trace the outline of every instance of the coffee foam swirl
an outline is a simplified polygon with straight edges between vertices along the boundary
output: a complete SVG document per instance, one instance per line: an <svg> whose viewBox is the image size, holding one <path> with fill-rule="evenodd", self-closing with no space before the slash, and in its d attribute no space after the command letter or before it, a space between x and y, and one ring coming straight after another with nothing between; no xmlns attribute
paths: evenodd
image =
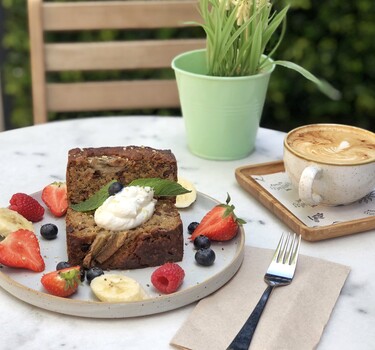
<svg viewBox="0 0 375 350"><path fill-rule="evenodd" d="M371 161L375 161L375 134L353 128L327 127L329 126L316 127L312 126L303 130L293 132L288 136L287 143L291 149L301 156L310 160L324 163L343 164L348 164L365 163Z"/></svg>

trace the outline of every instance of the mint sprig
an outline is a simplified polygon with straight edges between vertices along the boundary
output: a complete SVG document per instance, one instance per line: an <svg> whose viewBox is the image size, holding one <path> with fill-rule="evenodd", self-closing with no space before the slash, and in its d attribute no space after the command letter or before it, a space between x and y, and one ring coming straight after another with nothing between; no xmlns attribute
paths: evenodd
<svg viewBox="0 0 375 350"><path fill-rule="evenodd" d="M73 210L81 212L86 212L91 211L96 209L103 204L105 200L109 197L108 189L112 183L117 182L114 180L108 183L95 193L87 199L85 201L75 204L73 204L70 206Z"/></svg>
<svg viewBox="0 0 375 350"><path fill-rule="evenodd" d="M134 186L149 187L153 188L155 196L175 196L192 192L186 189L178 183L173 181L164 179L156 178L141 178L132 181L128 186Z"/></svg>
<svg viewBox="0 0 375 350"><path fill-rule="evenodd" d="M164 179L156 178L143 178L134 180L126 186L134 186L149 187L153 188L154 192L154 196L160 197L161 196L175 196L192 192L186 189L178 183L173 181ZM73 210L81 212L85 212L92 211L100 207L109 196L108 189L112 183L117 182L114 180L104 186L98 191L93 195L84 201L70 206Z"/></svg>

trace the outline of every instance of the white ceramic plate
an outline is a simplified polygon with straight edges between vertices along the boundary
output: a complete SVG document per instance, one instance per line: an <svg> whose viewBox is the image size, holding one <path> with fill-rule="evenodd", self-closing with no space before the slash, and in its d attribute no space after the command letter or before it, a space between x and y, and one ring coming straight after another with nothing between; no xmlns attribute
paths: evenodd
<svg viewBox="0 0 375 350"><path fill-rule="evenodd" d="M191 221L199 221L218 201L198 192L197 201L188 208L180 210L181 215L184 226L184 259L179 264L185 271L185 278L183 284L177 292L167 295L161 295L155 290L150 281L150 277L155 268L150 268L121 271L115 271L136 279L143 287L151 299L138 302L116 303L101 302L95 298L86 280L79 288L78 292L69 298L56 297L45 292L40 282L41 277L44 273L55 270L57 262L67 261L65 233L65 222L64 218L55 219L46 211L43 221L33 225L40 242L41 252L47 266L43 273L37 273L22 269L2 267L0 274L0 286L16 297L30 304L52 311L64 314L86 317L99 318L123 318L148 315L173 310L201 299L212 293L224 285L238 270L243 260L245 235L242 228L234 239L228 242L215 242L211 245L216 254L216 260L212 266L204 267L197 264L194 259L195 251L193 245L188 238L187 227ZM59 233L57 239L50 241L43 239L39 233L41 225L52 221L59 227ZM35 193L34 197L41 203L41 193Z"/></svg>

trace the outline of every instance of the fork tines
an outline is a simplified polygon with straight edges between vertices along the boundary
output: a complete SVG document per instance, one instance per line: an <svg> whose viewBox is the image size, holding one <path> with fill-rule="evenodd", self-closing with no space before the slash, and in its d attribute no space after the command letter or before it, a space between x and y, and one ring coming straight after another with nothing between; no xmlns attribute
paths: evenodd
<svg viewBox="0 0 375 350"><path fill-rule="evenodd" d="M267 272L268 274L281 275L289 278L293 277L298 257L300 244L301 240L301 236L294 233L283 233L281 237L274 255L270 266Z"/></svg>

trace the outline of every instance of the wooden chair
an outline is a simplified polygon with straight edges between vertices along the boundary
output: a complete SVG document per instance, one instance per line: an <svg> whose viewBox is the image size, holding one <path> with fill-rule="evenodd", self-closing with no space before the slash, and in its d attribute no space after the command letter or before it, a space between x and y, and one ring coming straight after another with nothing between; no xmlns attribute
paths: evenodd
<svg viewBox="0 0 375 350"><path fill-rule="evenodd" d="M51 72L76 71L130 70L141 69L158 69L169 67L174 56L184 51L205 47L204 39L143 40L100 42L46 42L47 32L57 32L114 29L119 30L178 28L189 26L188 21L200 21L200 16L197 9L197 0L93 1L71 2L44 2L40 0L28 0L28 7L30 42L34 123L43 123L48 121L48 112L99 111L109 110L154 109L180 107L175 80L165 80L164 79L115 81L59 83L48 82L47 74Z"/></svg>
<svg viewBox="0 0 375 350"><path fill-rule="evenodd" d="M1 85L2 87L1 80L1 71L0 73L0 132L5 130L5 118L4 111L3 102L2 95L3 97L2 90Z"/></svg>

